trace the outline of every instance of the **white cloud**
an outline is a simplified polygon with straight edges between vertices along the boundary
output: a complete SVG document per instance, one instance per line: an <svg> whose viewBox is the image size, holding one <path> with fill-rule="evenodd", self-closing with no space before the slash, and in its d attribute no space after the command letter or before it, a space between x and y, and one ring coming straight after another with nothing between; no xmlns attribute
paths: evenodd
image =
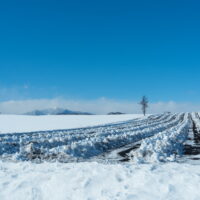
<svg viewBox="0 0 200 200"><path fill-rule="evenodd" d="M54 99L36 99L16 101L10 101L0 102L0 112L3 113L16 114L20 114L28 112L37 109L41 109L54 108L58 107L72 110L90 112L98 114L105 114L109 112L119 111L127 113L141 113L140 105L136 102L126 101L113 100L104 98L93 100L72 100L56 98ZM158 102L149 104L148 113L159 113L167 111L176 112L181 112L200 111L200 104L184 103L178 103L172 101L168 102Z"/></svg>

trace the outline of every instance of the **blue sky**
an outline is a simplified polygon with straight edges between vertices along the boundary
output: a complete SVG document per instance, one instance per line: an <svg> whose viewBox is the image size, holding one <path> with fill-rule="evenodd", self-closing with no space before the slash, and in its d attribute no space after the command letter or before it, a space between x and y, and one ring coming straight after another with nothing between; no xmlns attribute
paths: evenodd
<svg viewBox="0 0 200 200"><path fill-rule="evenodd" d="M28 0L8 0L0 2L0 101L31 99L48 99L57 98L91 100L105 98L123 101L138 101L143 94L147 95L152 102L167 102L171 101L196 103L200 101L199 83L200 67L200 2L196 0L172 0L162 1L158 0L124 1L119 0L84 1Z"/></svg>

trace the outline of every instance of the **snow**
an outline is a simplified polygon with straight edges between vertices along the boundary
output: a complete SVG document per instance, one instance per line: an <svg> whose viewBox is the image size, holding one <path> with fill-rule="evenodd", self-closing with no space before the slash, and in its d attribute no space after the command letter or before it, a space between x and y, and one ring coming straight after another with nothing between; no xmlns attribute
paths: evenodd
<svg viewBox="0 0 200 200"><path fill-rule="evenodd" d="M0 115L0 133L26 132L39 131L53 130L60 129L68 129L84 127L91 126L95 126L110 123L117 123L115 122L130 120L136 118L142 117L142 115L138 114L127 114L123 115L51 115L39 116L17 115Z"/></svg>
<svg viewBox="0 0 200 200"><path fill-rule="evenodd" d="M176 159L175 154L179 156L182 152L182 144L187 140L189 127L191 126L191 122L188 118L188 114L187 112L184 116L183 122L165 131L159 133L152 137L143 140L139 149L130 153L131 156L131 153L134 157L135 162L144 162L145 160L149 162L157 162L169 160L167 161L173 161ZM179 116L181 122L181 117L183 117L183 115Z"/></svg>
<svg viewBox="0 0 200 200"><path fill-rule="evenodd" d="M189 113L175 114L166 113L162 115L155 115L148 118L133 119L142 115L116 115L71 116L28 116L0 115L0 129L1 133L9 133L0 135L0 200L50 200L151 200L195 200L200 199L200 160L191 160L189 155L181 160L181 155L178 160L174 159L173 155L178 156L181 146L186 141L193 130L191 120L194 120L196 124L200 124L200 120L197 114L187 114ZM120 162L123 157L116 153L131 148L127 155L134 157L128 162ZM83 129L63 130L59 129L78 128L80 127L88 127ZM134 160L150 161L152 162L137 162ZM41 130L46 132L31 132ZM136 143L138 148L132 148ZM107 123L113 123L109 125L104 125ZM194 141L194 137L189 137Z"/></svg>
<svg viewBox="0 0 200 200"><path fill-rule="evenodd" d="M70 164L52 163L34 164L29 162L9 163L0 162L0 200L14 200L18 199L23 200L33 199L36 200L49 200L47 199L56 200L136 200L153 200L157 199L174 200L198 200L200 197L199 189L200 185L200 179L199 166L197 165L172 163L164 164L135 165L131 163L127 164L113 164L107 165L94 162L88 163L74 163Z"/></svg>
<svg viewBox="0 0 200 200"><path fill-rule="evenodd" d="M128 144L136 142L140 140L157 134L167 129L180 123L180 119L179 115L163 114L165 115L156 115L149 118L143 119L130 120L122 123L80 129L66 130L61 130L40 132L9 134L2 134L0 138L0 155L7 159L8 158L14 160L28 160L32 159L49 160L56 159L63 162L71 162L71 161L92 159L93 157Z"/></svg>

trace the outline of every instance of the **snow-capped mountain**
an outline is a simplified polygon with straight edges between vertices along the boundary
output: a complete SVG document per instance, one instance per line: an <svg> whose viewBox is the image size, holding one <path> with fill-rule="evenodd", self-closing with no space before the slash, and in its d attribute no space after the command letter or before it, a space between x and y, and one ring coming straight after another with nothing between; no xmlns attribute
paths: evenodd
<svg viewBox="0 0 200 200"><path fill-rule="evenodd" d="M87 112L73 111L67 109L57 108L49 108L51 109L38 110L34 110L30 112L24 114L27 115L92 115L92 114Z"/></svg>

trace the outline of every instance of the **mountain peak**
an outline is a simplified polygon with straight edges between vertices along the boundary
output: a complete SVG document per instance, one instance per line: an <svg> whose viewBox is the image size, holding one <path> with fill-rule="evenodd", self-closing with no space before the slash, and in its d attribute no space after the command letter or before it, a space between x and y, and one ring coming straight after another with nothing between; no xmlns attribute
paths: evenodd
<svg viewBox="0 0 200 200"><path fill-rule="evenodd" d="M72 111L67 109L59 108L50 108L48 109L38 110L34 110L30 112L25 113L25 115L92 115L92 113L84 112L76 111Z"/></svg>

